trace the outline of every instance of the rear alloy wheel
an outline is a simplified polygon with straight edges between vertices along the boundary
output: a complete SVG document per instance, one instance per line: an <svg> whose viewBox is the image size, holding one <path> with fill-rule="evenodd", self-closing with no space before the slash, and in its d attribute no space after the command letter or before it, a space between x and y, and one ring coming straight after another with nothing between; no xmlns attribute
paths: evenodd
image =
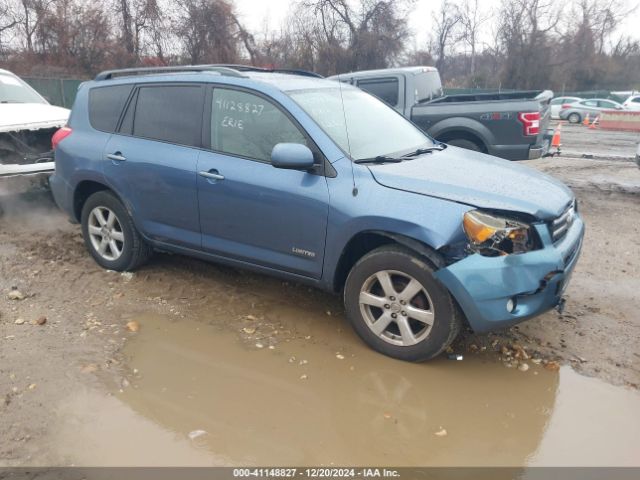
<svg viewBox="0 0 640 480"><path fill-rule="evenodd" d="M581 121L581 116L577 113L571 113L567 118L570 123L580 123Z"/></svg>
<svg viewBox="0 0 640 480"><path fill-rule="evenodd" d="M133 270L144 263L151 256L152 250L136 229L131 217L122 203L112 192L106 190L97 192L90 196L83 206L81 217L82 229L85 245L97 263L107 269L118 271L126 271Z"/></svg>
<svg viewBox="0 0 640 480"><path fill-rule="evenodd" d="M348 276L345 288L345 305L349 321L362 339L374 349L386 355L408 361L419 361L431 359L441 353L457 336L461 323L461 313L447 289L433 277L434 268L427 260L400 246L392 245L378 248L369 253L357 262Z"/></svg>
<svg viewBox="0 0 640 480"><path fill-rule="evenodd" d="M95 251L104 259L108 261L114 261L121 257L125 244L125 239L120 221L115 213L108 208L103 206L97 206L89 213L88 222L88 232L91 243Z"/></svg>

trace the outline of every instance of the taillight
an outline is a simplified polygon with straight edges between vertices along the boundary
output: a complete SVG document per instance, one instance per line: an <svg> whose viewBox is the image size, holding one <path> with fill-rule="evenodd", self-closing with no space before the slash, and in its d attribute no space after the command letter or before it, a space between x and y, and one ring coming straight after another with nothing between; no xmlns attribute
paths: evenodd
<svg viewBox="0 0 640 480"><path fill-rule="evenodd" d="M517 115L519 120L523 125L523 134L526 136L533 136L539 134L540 120L540 112L522 112Z"/></svg>
<svg viewBox="0 0 640 480"><path fill-rule="evenodd" d="M55 150L60 142L67 137L72 133L72 129L68 126L64 126L55 132L51 140L52 146L52 150Z"/></svg>
<svg viewBox="0 0 640 480"><path fill-rule="evenodd" d="M561 109L566 109L571 107L571 104L562 104L561 107Z"/></svg>

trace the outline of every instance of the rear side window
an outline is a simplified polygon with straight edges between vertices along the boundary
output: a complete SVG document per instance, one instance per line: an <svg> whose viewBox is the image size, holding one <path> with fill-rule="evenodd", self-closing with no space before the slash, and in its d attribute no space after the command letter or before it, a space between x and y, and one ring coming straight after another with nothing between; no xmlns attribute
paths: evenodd
<svg viewBox="0 0 640 480"><path fill-rule="evenodd" d="M640 97L636 97L631 100L634 103L640 103Z"/></svg>
<svg viewBox="0 0 640 480"><path fill-rule="evenodd" d="M211 146L213 150L252 159L270 162L272 149L277 143L296 143L308 145L305 137L295 124L274 104L260 96L241 91L221 88L213 89L211 116Z"/></svg>
<svg viewBox="0 0 640 480"><path fill-rule="evenodd" d="M134 85L128 84L94 88L90 90L89 97L89 118L92 127L98 130L111 133L116 131L119 118L132 89Z"/></svg>
<svg viewBox="0 0 640 480"><path fill-rule="evenodd" d="M590 101L585 101L582 103L586 106L590 106L595 107L598 105L598 102L594 100L588 100Z"/></svg>
<svg viewBox="0 0 640 480"><path fill-rule="evenodd" d="M192 146L201 146L201 122L203 111L203 88L199 86L164 85L158 86L141 87L138 92L132 131L134 136L158 140L178 144Z"/></svg>
<svg viewBox="0 0 640 480"><path fill-rule="evenodd" d="M443 96L444 94L439 73L436 71L426 71L428 72L423 72L415 76L415 102L421 102L427 100L432 100Z"/></svg>
<svg viewBox="0 0 640 480"><path fill-rule="evenodd" d="M374 95L391 106L395 106L398 104L399 90L399 83L397 78L384 78L386 79L366 80L358 81L358 87Z"/></svg>

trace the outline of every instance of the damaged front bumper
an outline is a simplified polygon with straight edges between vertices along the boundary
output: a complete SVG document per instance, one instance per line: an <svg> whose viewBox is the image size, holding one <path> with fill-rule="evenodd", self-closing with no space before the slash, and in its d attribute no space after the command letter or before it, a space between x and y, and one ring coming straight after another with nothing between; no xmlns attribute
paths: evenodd
<svg viewBox="0 0 640 480"><path fill-rule="evenodd" d="M541 249L522 254L516 254L497 257L487 257L476 253L437 271L435 275L449 290L455 298L465 314L472 329L476 332L484 332L516 324L562 304L562 296L579 257L581 250L584 233L584 223L577 214L565 237L553 243L547 225L543 224L534 225L545 247Z"/></svg>

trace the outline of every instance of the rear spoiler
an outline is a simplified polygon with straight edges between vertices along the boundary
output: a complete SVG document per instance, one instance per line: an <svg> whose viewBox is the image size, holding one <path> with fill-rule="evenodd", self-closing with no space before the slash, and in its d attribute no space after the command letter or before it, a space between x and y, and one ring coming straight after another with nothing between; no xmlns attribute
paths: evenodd
<svg viewBox="0 0 640 480"><path fill-rule="evenodd" d="M6 177L28 175L47 173L53 173L55 169L55 162L51 161L52 162L43 162L23 165L19 164L10 164L6 165L0 164L0 177Z"/></svg>

